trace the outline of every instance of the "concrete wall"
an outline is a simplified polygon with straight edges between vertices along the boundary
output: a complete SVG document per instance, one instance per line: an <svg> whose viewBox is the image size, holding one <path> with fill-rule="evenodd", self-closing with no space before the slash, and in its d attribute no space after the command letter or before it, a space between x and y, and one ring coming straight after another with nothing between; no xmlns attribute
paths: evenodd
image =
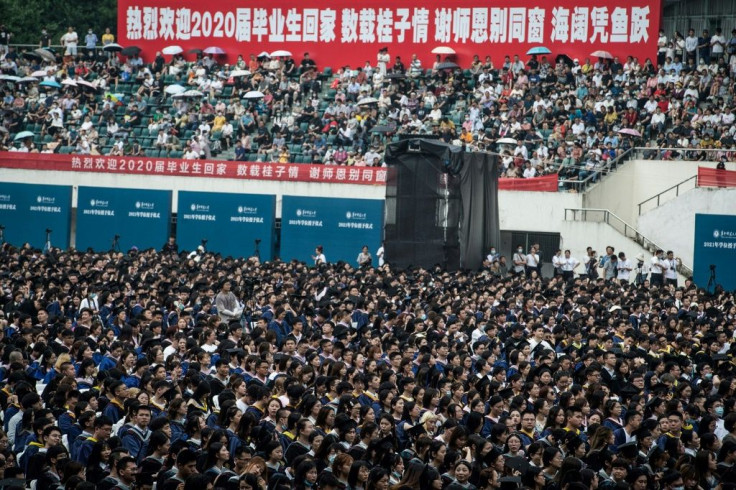
<svg viewBox="0 0 736 490"><path fill-rule="evenodd" d="M566 193L499 191L499 214L501 230L518 230L542 232L560 232L560 227L564 220L564 208L582 208L583 196L578 194Z"/></svg>
<svg viewBox="0 0 736 490"><path fill-rule="evenodd" d="M661 246L674 251L675 255L680 257L685 265L693 266L694 243L695 214L736 214L736 189L696 188L661 206L644 214L639 218L638 229L642 234Z"/></svg>
<svg viewBox="0 0 736 490"><path fill-rule="evenodd" d="M584 207L593 208L608 209L625 221L635 227L638 219L638 204L663 191L697 174L698 162L639 160L631 160L587 192L584 198ZM674 193L669 193L663 196L662 202L674 197ZM690 188L694 187L694 181L688 184ZM699 165L715 166L715 164L704 164Z"/></svg>

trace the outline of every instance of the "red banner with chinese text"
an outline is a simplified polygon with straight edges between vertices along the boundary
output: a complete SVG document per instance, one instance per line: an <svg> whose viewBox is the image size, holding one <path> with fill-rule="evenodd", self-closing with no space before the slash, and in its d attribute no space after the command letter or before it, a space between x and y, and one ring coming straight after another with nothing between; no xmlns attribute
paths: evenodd
<svg viewBox="0 0 736 490"><path fill-rule="evenodd" d="M427 69L436 58L430 52L435 46L450 46L457 52L456 61L466 68L475 53L483 60L487 54L499 68L505 56L519 55L524 62L529 58L525 54L531 47L544 46L552 50L552 56L563 53L582 61L596 50L605 50L625 61L627 55L638 56L642 65L646 57L655 58L661 12L661 0L633 0L629 2L616 2L612 0L544 0L531 4L522 0L503 0L490 4L474 0L458 0L449 4L436 0L420 3L397 0L391 2L363 1L357 5L346 0L314 2L282 0L273 4L227 0L215 3L195 0L118 0L118 42L124 46L136 45L143 48L143 55L148 61L167 45L179 45L185 50L217 46L227 51L223 61L235 62L239 53L247 60L250 54L288 49L299 62L306 51L320 67L363 66L367 60L375 67L378 49L387 46L392 66L398 54L407 68L412 54L416 54Z"/></svg>
<svg viewBox="0 0 736 490"><path fill-rule="evenodd" d="M270 163L222 161L205 161L140 157L86 156L81 155L37 154L6 152L0 152L0 168L105 173L191 177L229 178L247 180L262 180L290 182L313 182L370 185L385 185L387 172L384 168Z"/></svg>
<svg viewBox="0 0 736 490"><path fill-rule="evenodd" d="M530 178L500 178L498 182L498 190L517 191L558 192L558 174L551 174L545 176Z"/></svg>
<svg viewBox="0 0 736 490"><path fill-rule="evenodd" d="M722 170L706 167L698 167L697 184L698 187L736 187L736 171Z"/></svg>

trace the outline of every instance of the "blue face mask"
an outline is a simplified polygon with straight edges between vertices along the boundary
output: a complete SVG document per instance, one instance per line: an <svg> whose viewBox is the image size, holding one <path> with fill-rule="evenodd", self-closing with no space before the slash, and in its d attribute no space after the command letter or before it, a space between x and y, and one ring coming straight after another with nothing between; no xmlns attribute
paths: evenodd
<svg viewBox="0 0 736 490"><path fill-rule="evenodd" d="M724 413L724 407L720 406L715 408L715 413L717 417L722 418Z"/></svg>

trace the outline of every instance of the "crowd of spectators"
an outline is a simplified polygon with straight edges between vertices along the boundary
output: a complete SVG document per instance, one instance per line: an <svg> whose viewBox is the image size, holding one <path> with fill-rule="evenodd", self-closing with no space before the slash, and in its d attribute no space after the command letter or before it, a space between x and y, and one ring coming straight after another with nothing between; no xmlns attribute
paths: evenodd
<svg viewBox="0 0 736 490"><path fill-rule="evenodd" d="M501 256L492 250L483 270L450 272L439 268L392 270L389 257L374 264L369 250L363 249L356 264L327 262L322 254L313 267L296 261L259 263L256 258L227 258L202 251L182 253L172 238L161 250L98 253L54 250L47 252L4 244L0 250L0 374L3 427L0 433L0 479L11 479L5 488L70 489L230 489L437 490L529 488L533 490L554 489L723 490L735 488L736 436L734 338L736 307L732 291L707 291L688 280L680 285L666 273L673 256L637 257L638 267L612 249L582 266L566 252L555 255L553 277L542 277L537 251L516 250L510 269L489 269Z"/></svg>
<svg viewBox="0 0 736 490"><path fill-rule="evenodd" d="M139 53L120 54L108 29L101 39L105 49L99 49L97 35L90 30L78 50L81 37L70 26L57 53L42 56L32 50L17 52L11 45L0 61L3 112L0 149L32 152L123 155L175 158L222 158L238 160L380 166L386 144L406 134L418 134L477 149L503 152L504 177L530 177L556 172L566 179L582 179L605 170L609 162L633 146L652 147L650 157L705 159L704 149L721 149L729 161L735 158L733 76L736 65L736 38L727 40L720 34L660 36L656 58L574 59L515 55L496 60L477 56L465 66L452 65L452 57L424 67L416 55L406 62L382 49L375 62L368 60L361 66L329 67L329 60L313 60L305 52L298 63L293 57L239 56L233 64L224 63L222 57L200 53L167 56L146 52L152 61L146 64ZM14 135L27 129L34 136L14 142ZM48 49L52 40L44 30L39 45Z"/></svg>

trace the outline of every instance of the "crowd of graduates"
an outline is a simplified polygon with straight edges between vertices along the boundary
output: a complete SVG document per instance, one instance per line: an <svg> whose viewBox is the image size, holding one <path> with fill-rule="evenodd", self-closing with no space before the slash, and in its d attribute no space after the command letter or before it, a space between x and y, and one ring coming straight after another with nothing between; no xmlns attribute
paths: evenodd
<svg viewBox="0 0 736 490"><path fill-rule="evenodd" d="M0 344L3 426L0 436L0 479L5 488L68 489L243 489L458 490L524 488L533 490L622 489L688 490L736 488L736 423L732 340L736 315L733 292L709 292L687 280L682 286L590 277L542 277L535 271L497 275L487 270L449 272L440 268L397 270L387 265L324 263L314 267L300 263L180 253L172 240L163 250L100 253L20 248L5 244L0 251Z"/></svg>

